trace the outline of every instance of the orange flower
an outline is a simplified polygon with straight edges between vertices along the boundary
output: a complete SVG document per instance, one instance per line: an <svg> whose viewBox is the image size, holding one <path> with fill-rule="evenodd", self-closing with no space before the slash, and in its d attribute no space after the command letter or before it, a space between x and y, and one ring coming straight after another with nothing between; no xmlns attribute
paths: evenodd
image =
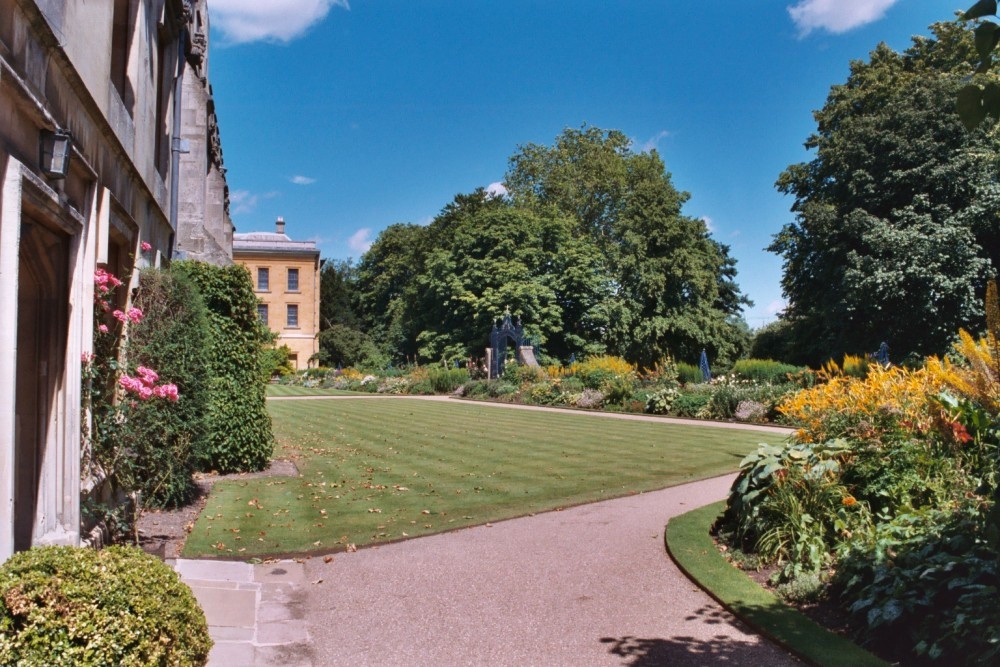
<svg viewBox="0 0 1000 667"><path fill-rule="evenodd" d="M847 507L853 506L853 505L857 504L857 500L853 496L849 495L842 499L842 504Z"/></svg>

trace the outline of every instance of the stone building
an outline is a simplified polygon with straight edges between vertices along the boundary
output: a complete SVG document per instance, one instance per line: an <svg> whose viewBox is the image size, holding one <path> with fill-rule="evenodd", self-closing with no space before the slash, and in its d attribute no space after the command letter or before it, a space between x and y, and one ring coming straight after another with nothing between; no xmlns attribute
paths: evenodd
<svg viewBox="0 0 1000 667"><path fill-rule="evenodd" d="M260 303L258 311L261 321L278 334L277 346L287 345L291 351L290 358L292 367L298 370L317 365L320 295L320 253L313 241L292 241L285 233L285 221L278 217L275 232L235 233L233 243L233 261L247 267L251 274Z"/></svg>
<svg viewBox="0 0 1000 667"><path fill-rule="evenodd" d="M81 357L93 351L94 270L102 266L134 288L139 267L168 262L180 237L177 210L190 202L188 238L212 237L211 257L222 262L231 227L226 209L224 175L205 75L206 0L0 0L0 322L0 376L9 379L0 386L0 561L35 544L79 544L81 540L81 499L97 482L82 472ZM181 136L191 136L189 159L196 159L195 135L203 138L202 172L180 175ZM191 92L189 102L176 103L188 84L204 88L202 98ZM206 182L201 200L196 182L189 188L176 186L182 177ZM204 113L180 114L204 102Z"/></svg>

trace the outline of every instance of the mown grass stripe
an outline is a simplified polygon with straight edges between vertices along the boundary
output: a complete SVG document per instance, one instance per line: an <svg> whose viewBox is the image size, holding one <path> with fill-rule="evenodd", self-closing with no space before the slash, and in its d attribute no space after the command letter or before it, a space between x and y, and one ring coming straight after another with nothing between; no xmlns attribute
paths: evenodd
<svg viewBox="0 0 1000 667"><path fill-rule="evenodd" d="M218 484L186 547L185 556L222 555L233 557L335 550L350 542L360 544L377 543L658 488L735 470L740 459L761 441L779 442L784 436L704 427L595 418L587 415L520 411L452 402L362 398L358 400L269 401L278 446L276 456L294 456L303 476L291 480L257 479Z"/></svg>

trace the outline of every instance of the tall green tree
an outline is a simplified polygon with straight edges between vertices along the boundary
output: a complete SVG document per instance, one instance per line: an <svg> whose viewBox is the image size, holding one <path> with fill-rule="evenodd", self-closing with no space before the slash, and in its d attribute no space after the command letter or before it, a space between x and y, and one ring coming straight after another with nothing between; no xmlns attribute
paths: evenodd
<svg viewBox="0 0 1000 667"><path fill-rule="evenodd" d="M552 210L545 214L521 208L478 190L470 195L459 195L427 229L433 241L418 282L420 289L420 357L427 358L479 355L488 343L492 323L507 309L522 318L527 332L549 356L560 358L603 351L598 341L608 322L608 286L601 274L600 255L588 239L574 236L575 221Z"/></svg>
<svg viewBox="0 0 1000 667"><path fill-rule="evenodd" d="M422 270L425 253L428 243L427 228L412 224L395 224L384 229L361 259L357 268L357 299L363 328L393 361L415 357L417 350L413 319L415 315L414 305L419 298L416 280Z"/></svg>
<svg viewBox="0 0 1000 667"><path fill-rule="evenodd" d="M677 190L656 151L635 153L624 133L586 126L580 129L566 129L551 146L525 145L511 159L504 183L516 204L540 210L550 206L577 221L576 235L590 238L601 254L603 273L614 297L609 327L604 330L601 342L610 350L641 364L649 364L668 354L693 361L704 347L715 358L735 360L748 346L747 328L738 321L742 308L750 303L735 284L735 261L729 254L729 248L711 238L703 221L682 214L689 193Z"/></svg>
<svg viewBox="0 0 1000 667"><path fill-rule="evenodd" d="M361 326L361 321L356 311L357 292L357 268L350 259L347 260L325 260L320 275L321 292L320 311L321 330L329 329L337 324L358 330Z"/></svg>
<svg viewBox="0 0 1000 667"><path fill-rule="evenodd" d="M933 38L915 38L911 48L900 54L881 43L866 62L854 61L846 84L833 86L823 109L815 113L818 129L805 143L816 155L810 162L790 166L777 180L777 189L794 197L795 221L784 226L768 249L783 257L782 287L789 305L784 316L796 362L817 363L846 354L876 350L882 341L888 342L895 356L943 352L959 327L974 328L981 317L977 295L999 260L997 179L999 138L985 130L965 131L955 110L955 96L976 54L972 36L958 24L932 25Z"/></svg>

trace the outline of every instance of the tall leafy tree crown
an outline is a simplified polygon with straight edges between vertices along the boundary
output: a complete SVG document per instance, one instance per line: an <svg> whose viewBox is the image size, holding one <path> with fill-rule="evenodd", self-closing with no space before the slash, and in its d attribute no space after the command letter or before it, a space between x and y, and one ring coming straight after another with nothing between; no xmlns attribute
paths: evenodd
<svg viewBox="0 0 1000 667"><path fill-rule="evenodd" d="M1000 144L995 132L965 130L955 110L955 96L977 55L972 35L957 23L932 25L933 38L916 37L911 48L901 54L880 43L867 62L853 61L846 84L833 86L823 108L815 113L817 131L805 143L816 155L810 162L792 165L779 176L776 188L794 198L795 221L784 226L768 249L784 258L782 286L789 305L785 315L798 361L816 363L847 353L873 351L885 340L897 356L943 352L957 328L973 326L981 317L977 297L1000 257L997 225L1000 201L996 180Z"/></svg>
<svg viewBox="0 0 1000 667"><path fill-rule="evenodd" d="M738 314L748 302L735 283L735 264L727 247L712 240L702 220L683 215L681 208L689 195L676 189L656 152L634 153L625 134L588 127L564 130L552 146L526 144L511 158L505 181L510 196L498 199L481 190L457 196L427 228L399 225L385 229L358 265L359 306L374 338L393 354L415 354L424 360L478 355L487 342L491 321L507 308L522 316L528 334L540 345L545 355L564 360L574 355L609 352L648 366L668 354L693 360L704 347L715 357L736 359L748 345L746 328Z"/></svg>

